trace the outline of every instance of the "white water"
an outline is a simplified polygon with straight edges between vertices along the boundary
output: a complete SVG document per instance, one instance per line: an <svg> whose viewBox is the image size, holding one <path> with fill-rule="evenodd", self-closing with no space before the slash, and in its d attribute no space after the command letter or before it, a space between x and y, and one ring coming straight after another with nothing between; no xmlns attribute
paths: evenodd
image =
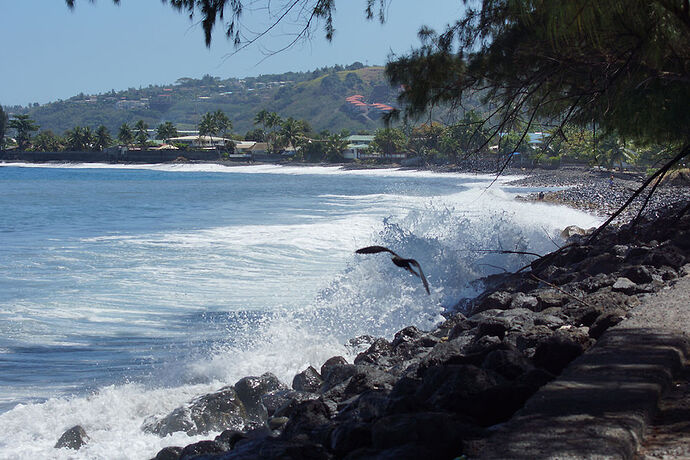
<svg viewBox="0 0 690 460"><path fill-rule="evenodd" d="M245 198L225 209L225 199L213 203L221 215L236 213L236 220L196 215L204 200L185 213L185 221L197 219L191 228L176 221L158 228L157 223L169 219L166 203L151 208L156 224L124 227L109 231L99 223L75 227L74 220L65 220L61 232L52 227L49 238L20 239L5 253L18 261L0 275L6 286L32 282L32 293L3 298L0 317L10 321L4 333L14 341L0 347L0 355L16 353L16 342L42 345L41 351L83 346L90 332L105 338L108 351L132 353L150 345L151 368L144 373L119 373L113 384L102 384L104 377L96 372L90 390L85 390L73 369L65 372L52 390L43 379L3 387L5 401L25 401L0 415L0 439L0 458L72 458L81 459L150 458L167 445L185 445L214 435L189 437L181 432L163 439L139 430L146 417L165 414L196 396L234 382L243 376L272 372L289 384L293 375L311 364L318 368L330 356L342 355L351 360L354 352L343 346L348 339L362 334L390 336L410 323L428 329L440 320L441 309L478 292L468 283L484 275L518 268L531 260L524 256L487 253L481 249L529 250L540 254L554 249L560 229L572 223L586 228L597 223L596 218L568 208L514 201L514 193L500 188L505 179L485 191L492 177L437 174L389 170L342 171L336 168L234 167L211 165L148 165L127 168L152 172L189 175L225 173L262 182L262 190L291 175L300 182L287 182L278 189L298 202L284 215L274 208L252 209ZM355 248L379 243L420 262L433 289L428 297L418 279L395 267L385 255L354 255ZM52 448L62 432L77 423L83 426L92 440L78 452ZM110 165L82 165L83 170L103 170L103 183L122 173ZM119 346L118 337L140 339L144 345ZM194 183L193 188L208 187L203 199L214 193L215 186ZM43 245L40 256L24 256L35 245ZM38 171L50 175L61 168L73 175L76 166ZM5 367L22 379L21 364ZM117 210L128 202L123 198L108 205ZM46 186L64 187L74 176ZM390 181L386 187L372 186L370 181ZM256 221L258 212L270 215L267 221ZM145 211L139 210L127 218L135 221ZM163 353L154 345L160 343L170 343ZM311 193L295 192L295 187L306 187ZM144 176L143 181L158 180L160 176ZM334 182L314 186L325 177ZM40 234L41 222L34 224L34 233ZM19 207L17 225L23 225ZM136 359L146 361L146 351ZM32 402L39 394L45 401ZM79 352L91 360L88 350Z"/></svg>

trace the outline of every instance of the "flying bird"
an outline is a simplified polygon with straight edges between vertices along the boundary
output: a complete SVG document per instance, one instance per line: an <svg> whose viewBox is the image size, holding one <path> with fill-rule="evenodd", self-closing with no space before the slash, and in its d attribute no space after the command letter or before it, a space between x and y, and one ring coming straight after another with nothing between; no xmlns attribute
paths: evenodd
<svg viewBox="0 0 690 460"><path fill-rule="evenodd" d="M374 254L382 252L387 252L393 255L391 259L395 265L404 269L420 278L428 295L430 295L429 285L424 275L420 264L414 259L409 259L401 257L393 251L383 246L369 246L354 251L358 254ZM412 268L413 267L417 268L418 273Z"/></svg>

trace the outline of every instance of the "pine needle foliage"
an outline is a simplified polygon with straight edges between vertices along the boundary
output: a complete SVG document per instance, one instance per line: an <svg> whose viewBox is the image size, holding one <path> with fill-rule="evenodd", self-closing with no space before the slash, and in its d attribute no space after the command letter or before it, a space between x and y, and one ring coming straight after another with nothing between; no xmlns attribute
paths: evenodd
<svg viewBox="0 0 690 460"><path fill-rule="evenodd" d="M687 109L690 98L690 6L688 0L570 0L566 2L547 0L484 0L477 8L468 7L465 17L448 27L440 34L428 29L420 30L421 44L419 48L389 64L386 71L390 79L404 87L399 99L405 104L404 116L419 116L435 105L442 103L461 104L466 93L483 91L485 101L494 103L499 127L518 119L527 122L546 119L556 121L560 129L567 121L583 125L592 122L621 136L651 142L672 142L687 143L690 139L690 113Z"/></svg>

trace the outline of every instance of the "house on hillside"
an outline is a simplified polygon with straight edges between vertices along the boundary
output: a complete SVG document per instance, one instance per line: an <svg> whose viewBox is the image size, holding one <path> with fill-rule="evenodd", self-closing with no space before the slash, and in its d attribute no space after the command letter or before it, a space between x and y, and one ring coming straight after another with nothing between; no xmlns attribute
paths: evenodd
<svg viewBox="0 0 690 460"><path fill-rule="evenodd" d="M370 145L374 139L374 135L351 135L345 139L348 144L346 150L343 151L343 158L352 160L364 158L369 152Z"/></svg>

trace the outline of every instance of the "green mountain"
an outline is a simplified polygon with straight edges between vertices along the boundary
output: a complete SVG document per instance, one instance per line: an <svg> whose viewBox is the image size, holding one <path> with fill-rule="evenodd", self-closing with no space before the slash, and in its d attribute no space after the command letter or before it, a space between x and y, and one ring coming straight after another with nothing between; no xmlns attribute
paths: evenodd
<svg viewBox="0 0 690 460"><path fill-rule="evenodd" d="M165 121L173 122L179 129L195 129L200 118L205 112L223 110L233 122L235 133L243 134L254 127L253 120L257 112L263 109L278 113L282 118L290 117L307 120L315 131L325 130L336 131L347 129L353 132L372 131L382 126L381 116L395 105L398 90L391 87L385 78L382 67L365 67L359 62L346 67L338 66L307 72L292 72L276 75L264 75L242 79L222 79L207 75L200 79L180 78L175 84L117 91L94 95L81 94L66 100L11 111L27 113L44 129L60 134L76 126L106 126L114 134L123 122L134 123L142 118L152 128Z"/></svg>

